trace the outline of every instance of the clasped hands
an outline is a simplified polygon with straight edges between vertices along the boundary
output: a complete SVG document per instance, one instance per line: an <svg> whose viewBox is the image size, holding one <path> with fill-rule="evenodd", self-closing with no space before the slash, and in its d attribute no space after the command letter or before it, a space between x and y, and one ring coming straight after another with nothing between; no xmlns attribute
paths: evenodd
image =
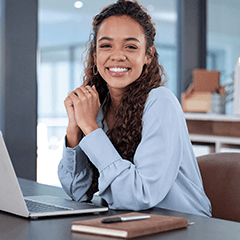
<svg viewBox="0 0 240 240"><path fill-rule="evenodd" d="M100 127L96 124L96 119L101 105L100 102L98 93L94 85L93 87L88 85L86 86L82 85L71 92L70 92L64 101L64 103L67 113L69 121L67 129L67 145L70 147L75 147L79 142L82 137L81 135L81 131L86 135Z"/></svg>

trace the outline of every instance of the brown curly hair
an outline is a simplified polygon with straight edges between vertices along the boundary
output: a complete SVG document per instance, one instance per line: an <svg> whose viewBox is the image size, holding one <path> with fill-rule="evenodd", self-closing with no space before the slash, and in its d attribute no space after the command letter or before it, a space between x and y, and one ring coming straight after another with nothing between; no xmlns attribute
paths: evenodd
<svg viewBox="0 0 240 240"><path fill-rule="evenodd" d="M111 16L128 16L140 24L145 35L146 41L146 52L151 58L151 63L148 65L144 65L141 75L138 79L129 85L123 95L121 102L116 111L115 116L115 122L113 127L107 131L107 135L121 156L123 158L132 162L135 151L141 140L142 136L142 117L145 103L149 93L152 89L163 85L163 78L165 75L162 67L158 62L158 54L156 50L153 55L151 52L150 47L154 46L156 31L150 16L149 16L144 8L135 1L119 0L117 2L106 7L100 13L94 17L92 25L93 31L91 35L92 40L88 41L90 45L88 51L85 70L84 84L95 85L100 97L100 101L103 107L104 118L102 122L106 119L111 102L111 98L108 92L108 88L106 83L99 73L96 74L94 59L94 55L96 52L96 43L98 30L102 22L107 18Z"/></svg>

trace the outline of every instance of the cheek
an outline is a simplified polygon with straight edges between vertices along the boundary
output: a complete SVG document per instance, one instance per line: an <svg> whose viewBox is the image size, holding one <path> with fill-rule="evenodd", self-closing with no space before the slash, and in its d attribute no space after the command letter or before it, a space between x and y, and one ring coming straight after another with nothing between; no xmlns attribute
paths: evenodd
<svg viewBox="0 0 240 240"><path fill-rule="evenodd" d="M104 63L106 58L106 54L103 53L105 52L99 52L98 54L97 52L97 56L96 60L97 58L96 63L99 64L103 64Z"/></svg>
<svg viewBox="0 0 240 240"><path fill-rule="evenodd" d="M140 70L142 70L144 65L145 65L146 61L145 62L145 57L144 56L140 56L137 58L135 58L135 66Z"/></svg>
<svg viewBox="0 0 240 240"><path fill-rule="evenodd" d="M104 64L106 61L106 57L104 53L100 52L101 53L97 52L96 62L95 63L99 72L99 73L103 79L105 75L105 71L104 73L105 69Z"/></svg>
<svg viewBox="0 0 240 240"><path fill-rule="evenodd" d="M134 56L135 62L137 62L137 64L139 64L144 65L146 61L147 58L145 53L142 52L138 54L139 55Z"/></svg>

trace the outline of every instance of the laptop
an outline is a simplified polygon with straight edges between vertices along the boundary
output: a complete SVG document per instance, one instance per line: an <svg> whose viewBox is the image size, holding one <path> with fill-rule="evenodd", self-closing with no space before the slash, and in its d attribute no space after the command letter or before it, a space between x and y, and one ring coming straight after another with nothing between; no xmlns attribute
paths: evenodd
<svg viewBox="0 0 240 240"><path fill-rule="evenodd" d="M2 135L0 130L0 190L1 194L0 201L0 210L17 215L28 218L37 219L35 218L43 217L65 215L77 214L96 213L101 212L108 211L108 207L100 206L91 203L79 202L75 202L75 201L57 197L55 196L32 196L24 197L22 192L15 172Z"/></svg>

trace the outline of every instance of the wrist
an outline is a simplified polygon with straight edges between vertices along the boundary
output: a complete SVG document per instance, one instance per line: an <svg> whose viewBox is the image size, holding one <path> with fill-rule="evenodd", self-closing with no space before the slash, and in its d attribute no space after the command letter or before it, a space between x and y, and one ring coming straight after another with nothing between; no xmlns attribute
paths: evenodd
<svg viewBox="0 0 240 240"><path fill-rule="evenodd" d="M97 129L99 128L98 124L96 123L97 124L88 125L82 128L82 130L85 136Z"/></svg>
<svg viewBox="0 0 240 240"><path fill-rule="evenodd" d="M72 148L76 147L79 143L82 138L82 132L80 128L78 127L72 127L68 126L66 132L66 146Z"/></svg>
<svg viewBox="0 0 240 240"><path fill-rule="evenodd" d="M69 125L68 125L66 130L67 134L73 134L74 136L74 134L78 135L79 133L80 131L81 133L81 129L76 125L73 126Z"/></svg>

